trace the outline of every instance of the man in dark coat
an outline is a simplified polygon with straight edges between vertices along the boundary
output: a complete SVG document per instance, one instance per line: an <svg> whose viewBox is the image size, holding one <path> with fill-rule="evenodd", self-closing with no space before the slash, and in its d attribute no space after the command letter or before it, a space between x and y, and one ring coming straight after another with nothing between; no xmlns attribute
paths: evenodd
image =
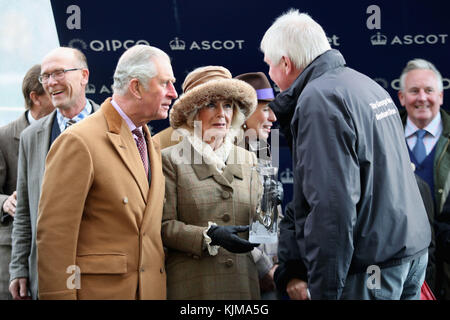
<svg viewBox="0 0 450 320"><path fill-rule="evenodd" d="M402 124L396 107L388 93L368 77L346 66L343 56L336 50L331 49L324 31L311 17L292 10L277 19L266 32L261 42L264 59L270 68L269 75L282 91L270 105L283 127L290 127L293 154L294 198L282 223L279 247L280 264L275 275L278 288L286 291L292 299L305 299L309 296L313 299L419 299L421 286L424 280L431 234L427 216L411 166L402 134Z"/></svg>

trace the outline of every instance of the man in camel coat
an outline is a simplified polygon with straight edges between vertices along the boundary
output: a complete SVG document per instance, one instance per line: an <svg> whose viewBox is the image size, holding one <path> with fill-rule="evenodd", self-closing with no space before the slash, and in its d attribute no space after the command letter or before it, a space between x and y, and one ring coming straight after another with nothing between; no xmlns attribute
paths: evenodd
<svg viewBox="0 0 450 320"><path fill-rule="evenodd" d="M163 247L161 239L161 221L165 189L159 144L152 138L146 125L148 121L167 118L170 103L178 96L173 85L175 81L169 57L163 51L150 46L138 45L127 50L119 60L114 76L114 95L103 103L100 110L89 118L65 131L53 144L46 161L46 168L40 201L37 232L39 287L40 299L166 299L166 278Z"/></svg>

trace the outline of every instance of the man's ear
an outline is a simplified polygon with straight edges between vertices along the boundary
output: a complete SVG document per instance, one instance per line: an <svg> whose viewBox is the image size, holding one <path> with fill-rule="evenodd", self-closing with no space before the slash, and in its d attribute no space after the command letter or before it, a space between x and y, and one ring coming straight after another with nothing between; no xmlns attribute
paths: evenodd
<svg viewBox="0 0 450 320"><path fill-rule="evenodd" d="M29 93L29 97L32 101L33 105L39 105L40 103L40 101L39 101L37 93L34 91L32 91Z"/></svg>
<svg viewBox="0 0 450 320"><path fill-rule="evenodd" d="M400 102L401 106L403 106L404 108L405 104L405 97L402 91L400 89L398 92L398 98Z"/></svg>
<svg viewBox="0 0 450 320"><path fill-rule="evenodd" d="M82 74L82 78L81 83L84 87L85 86L88 84L89 78L89 70L87 68L84 68L81 70Z"/></svg>
<svg viewBox="0 0 450 320"><path fill-rule="evenodd" d="M282 64L282 66L286 79L290 79L289 80L291 84L299 75L303 70L304 69L298 69L290 58L286 56L283 56L280 63Z"/></svg>
<svg viewBox="0 0 450 320"><path fill-rule="evenodd" d="M283 69L286 75L289 75L295 68L295 67L292 61L289 57L285 56L282 56L281 61Z"/></svg>
<svg viewBox="0 0 450 320"><path fill-rule="evenodd" d="M129 82L129 90L133 96L137 99L142 99L142 95L141 92L142 88L141 87L138 79L134 78Z"/></svg>

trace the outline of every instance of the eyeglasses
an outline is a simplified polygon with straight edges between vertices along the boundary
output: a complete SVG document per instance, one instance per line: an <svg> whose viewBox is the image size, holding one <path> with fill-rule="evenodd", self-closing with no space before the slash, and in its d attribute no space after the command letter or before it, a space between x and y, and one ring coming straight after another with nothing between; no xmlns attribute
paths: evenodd
<svg viewBox="0 0 450 320"><path fill-rule="evenodd" d="M70 71L81 70L83 69L81 68L71 68L73 69L57 70L49 74L47 74L45 73L39 76L38 79L41 84L44 84L48 82L51 76L55 81L62 80L65 78L65 73Z"/></svg>

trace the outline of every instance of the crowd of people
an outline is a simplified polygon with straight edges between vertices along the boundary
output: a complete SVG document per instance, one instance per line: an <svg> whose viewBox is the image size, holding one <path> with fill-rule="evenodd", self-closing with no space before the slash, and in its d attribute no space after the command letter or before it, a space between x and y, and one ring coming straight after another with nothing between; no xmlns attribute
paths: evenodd
<svg viewBox="0 0 450 320"><path fill-rule="evenodd" d="M254 70L233 77L231 71L220 65L201 66L187 74L178 97L170 57L163 51L150 45L137 45L126 50L118 61L114 74L113 95L99 105L85 96L90 73L85 55L75 48L60 47L51 51L23 77L23 88L26 110L16 121L0 128L0 299L293 299L420 299L423 287L427 285L438 299L450 299L450 116L443 108L442 76L432 63L421 58L408 61L401 74L398 100L403 108L398 108L387 92L373 80L348 66L340 51L331 48L323 28L308 15L292 8L277 19L263 35L260 46L269 69L268 75L281 91L277 96L264 72ZM276 121L291 150L294 179L293 197L280 217L277 242L259 244L249 240L249 223L261 202L261 187L253 176L255 166L272 166L271 155L279 150L267 142ZM170 127L152 136L147 125L150 121L169 118ZM283 200L282 184L274 183L275 205Z"/></svg>

